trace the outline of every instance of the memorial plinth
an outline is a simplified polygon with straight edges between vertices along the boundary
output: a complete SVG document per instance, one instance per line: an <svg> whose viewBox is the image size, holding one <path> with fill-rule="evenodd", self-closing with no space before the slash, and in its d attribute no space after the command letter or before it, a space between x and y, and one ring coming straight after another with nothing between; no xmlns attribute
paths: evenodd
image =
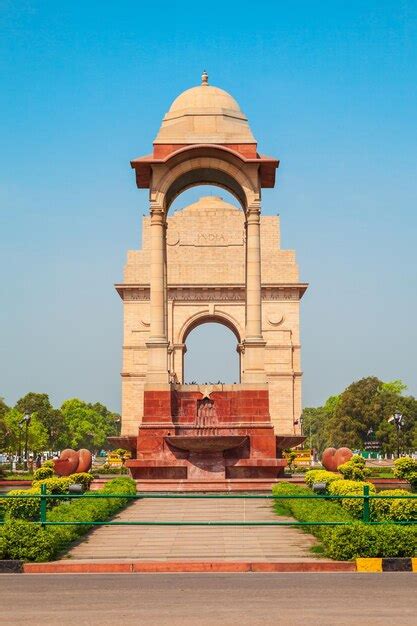
<svg viewBox="0 0 417 626"><path fill-rule="evenodd" d="M238 385L214 385L209 387L196 385L171 385L165 389L145 391L144 415L137 440L136 458L129 460L126 464L135 479L171 479L175 478L190 479L275 478L282 475L286 462L284 458L277 458L280 452L269 414L268 388L263 385Z"/></svg>

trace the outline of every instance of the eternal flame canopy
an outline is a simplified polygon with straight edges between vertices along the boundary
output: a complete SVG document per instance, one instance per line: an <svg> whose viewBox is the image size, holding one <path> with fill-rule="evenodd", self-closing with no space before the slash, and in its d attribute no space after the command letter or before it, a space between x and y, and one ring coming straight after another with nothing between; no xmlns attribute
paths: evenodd
<svg viewBox="0 0 417 626"><path fill-rule="evenodd" d="M186 90L177 97L164 117L160 128L153 144L153 154L135 159L130 164L136 170L137 187L142 188L149 188L153 164L166 163L179 153L184 152L186 148L216 148L238 157L241 162L259 164L260 182L262 187L273 187L275 183L275 171L279 164L278 160L258 154L256 141L249 126L248 120L233 97L224 90L208 84L208 75L204 71L201 85Z"/></svg>

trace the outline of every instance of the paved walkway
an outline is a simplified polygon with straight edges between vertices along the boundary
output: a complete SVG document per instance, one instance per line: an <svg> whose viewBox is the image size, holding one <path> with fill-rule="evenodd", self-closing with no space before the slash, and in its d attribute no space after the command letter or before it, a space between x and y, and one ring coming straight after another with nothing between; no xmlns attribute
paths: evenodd
<svg viewBox="0 0 417 626"><path fill-rule="evenodd" d="M314 559L310 549L316 542L312 536L292 527L252 527L164 526L103 526L94 530L63 558L84 559L133 559L142 561L272 561L302 561ZM114 518L121 521L139 520L144 521L275 521L289 519L276 516L272 509L272 501L265 499L189 499L148 499L136 501Z"/></svg>

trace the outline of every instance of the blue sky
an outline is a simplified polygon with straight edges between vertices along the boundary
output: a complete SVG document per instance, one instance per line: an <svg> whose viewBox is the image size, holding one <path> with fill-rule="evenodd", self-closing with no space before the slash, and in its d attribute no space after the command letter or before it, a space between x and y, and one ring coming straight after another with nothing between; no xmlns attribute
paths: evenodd
<svg viewBox="0 0 417 626"><path fill-rule="evenodd" d="M0 394L11 403L28 391L46 391L56 403L74 396L119 408L120 389L122 306L111 285L121 279L126 250L140 245L140 218L147 209L147 193L136 189L129 159L148 152L161 120L173 99L183 90L198 83L203 68L209 72L210 82L231 92L247 115L262 152L282 159L276 189L264 192L263 207L265 214L281 214L283 248L296 248L302 279L311 284L302 305L304 405L317 405L361 376L376 375L386 380L402 378L417 395L415 356L417 352L416 308L417 100L417 1L264 1L255 9L253 2L167 3L0 0L0 242L1 303L0 308ZM215 378L225 379L235 357L231 339L229 355L201 358L202 344L190 334L188 379L210 376L200 363L224 364Z"/></svg>

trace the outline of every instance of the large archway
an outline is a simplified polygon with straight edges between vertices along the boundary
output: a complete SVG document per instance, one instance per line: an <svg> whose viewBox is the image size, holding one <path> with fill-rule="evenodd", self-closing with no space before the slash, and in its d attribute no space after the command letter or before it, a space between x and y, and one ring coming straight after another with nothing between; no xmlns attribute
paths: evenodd
<svg viewBox="0 0 417 626"><path fill-rule="evenodd" d="M125 319L123 377L123 435L132 437L139 424L135 458L128 462L134 476L143 479L182 479L192 481L222 480L275 479L282 471L285 461L277 457L277 439L274 429L298 444L297 420L300 410L300 382L298 302L305 286L298 282L298 270L293 252L280 250L278 217L261 216L261 189L273 187L278 160L261 155L245 115L230 94L208 84L207 74L203 74L201 86L193 87L177 97L163 119L151 153L132 161L138 188L149 189L149 215L143 218L142 249L129 252L123 283L117 287L124 300ZM220 188L232 196L232 200L206 195L175 211L176 199L199 186ZM195 350L196 365L186 362L188 345L188 360ZM212 369L200 369L200 365L216 366Z"/></svg>

